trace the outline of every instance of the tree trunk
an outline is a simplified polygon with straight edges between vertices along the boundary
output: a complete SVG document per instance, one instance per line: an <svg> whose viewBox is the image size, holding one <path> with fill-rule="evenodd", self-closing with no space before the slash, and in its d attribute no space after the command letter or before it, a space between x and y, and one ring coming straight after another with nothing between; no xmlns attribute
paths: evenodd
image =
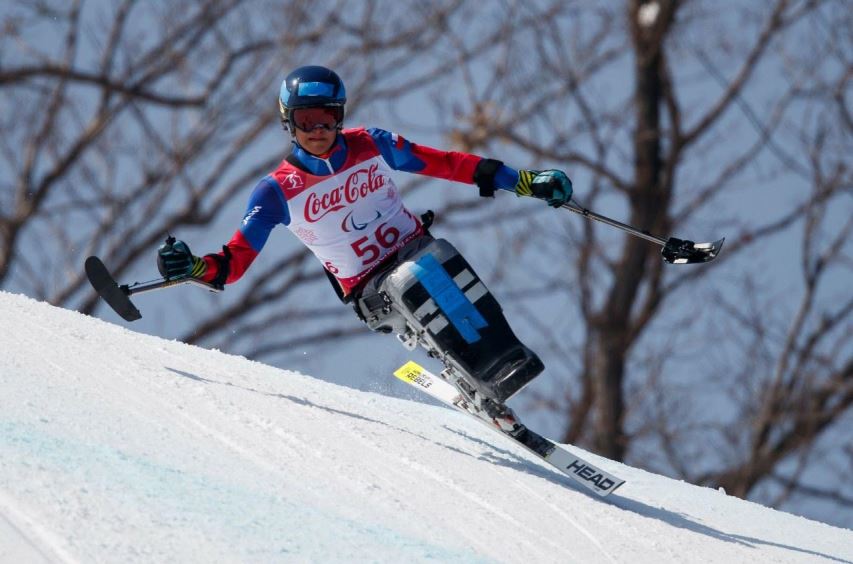
<svg viewBox="0 0 853 564"><path fill-rule="evenodd" d="M659 2L660 8L651 22L642 23L640 16L641 2L635 0L630 3L629 16L635 48L635 81L634 184L630 195L631 215L630 224L655 231L665 225L670 197L667 186L662 180L662 149L660 127L660 109L664 101L665 67L663 44L674 16L675 3ZM612 459L623 460L626 450L624 381L627 361L632 343L631 315L650 260L658 249L637 238L627 237L625 241L621 258L614 269L614 282L603 309L594 323L595 359L592 367L597 399L597 420L595 425L594 446L599 453Z"/></svg>

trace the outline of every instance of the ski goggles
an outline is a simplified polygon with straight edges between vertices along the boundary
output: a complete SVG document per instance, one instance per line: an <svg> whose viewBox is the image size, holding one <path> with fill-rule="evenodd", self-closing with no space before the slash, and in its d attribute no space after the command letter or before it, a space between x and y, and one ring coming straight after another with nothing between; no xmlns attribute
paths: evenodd
<svg viewBox="0 0 853 564"><path fill-rule="evenodd" d="M319 127L329 131L333 131L340 127L342 123L344 115L344 108L341 106L330 106L326 107L302 108L294 109L290 111L290 120L293 126L305 132L310 132Z"/></svg>

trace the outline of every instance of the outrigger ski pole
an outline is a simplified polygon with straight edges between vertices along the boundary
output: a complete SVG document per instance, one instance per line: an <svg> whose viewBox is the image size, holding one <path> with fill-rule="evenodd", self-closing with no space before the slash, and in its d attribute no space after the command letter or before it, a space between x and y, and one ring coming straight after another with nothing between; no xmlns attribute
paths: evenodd
<svg viewBox="0 0 853 564"><path fill-rule="evenodd" d="M641 231L631 226L591 211L572 202L567 202L562 207L588 218L617 228L630 234L660 245L662 249L662 256L665 261L672 264L689 264L709 262L715 259L719 253L724 242L725 237L713 242L697 243L672 237L665 239L652 235L645 231Z"/></svg>
<svg viewBox="0 0 853 564"><path fill-rule="evenodd" d="M85 269L88 280L99 295L117 314L127 321L134 321L139 319L143 316L130 300L131 295L139 294L186 284L191 284L204 287L213 292L220 292L224 288L189 276L174 278L162 278L148 282L118 285L102 261L97 256L89 256L85 262Z"/></svg>

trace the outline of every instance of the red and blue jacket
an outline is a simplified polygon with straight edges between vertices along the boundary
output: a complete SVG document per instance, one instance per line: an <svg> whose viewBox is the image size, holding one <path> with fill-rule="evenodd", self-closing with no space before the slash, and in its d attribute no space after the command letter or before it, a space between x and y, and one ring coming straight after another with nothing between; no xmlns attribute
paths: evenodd
<svg viewBox="0 0 853 564"><path fill-rule="evenodd" d="M413 143L393 133L379 129L343 129L328 153L320 157L308 153L298 145L276 170L262 179L253 191L240 226L221 253L204 257L207 267L203 280L233 283L243 275L263 248L273 228L280 224L292 231L318 258L326 270L336 278L345 295L355 291L390 255L425 231L419 219L405 208L390 172L402 171L470 184L474 184L474 173L482 157L461 152L443 151ZM494 187L512 191L518 180L518 171L501 164L494 176ZM227 277L223 280L219 269L227 264Z"/></svg>

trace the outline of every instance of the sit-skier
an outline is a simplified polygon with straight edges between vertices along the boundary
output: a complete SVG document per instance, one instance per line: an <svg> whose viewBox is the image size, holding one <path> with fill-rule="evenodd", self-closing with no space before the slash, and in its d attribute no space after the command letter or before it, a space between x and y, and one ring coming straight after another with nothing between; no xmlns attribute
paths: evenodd
<svg viewBox="0 0 853 564"><path fill-rule="evenodd" d="M260 252L274 227L283 223L319 259L342 301L352 304L359 317L374 331L395 333L405 344L420 344L445 364L445 375L477 406L493 416L508 412L503 404L545 369L539 357L518 340L505 320L499 304L460 253L447 241L431 237L428 228L431 217L412 214L404 205L391 173L396 170L477 185L481 196L492 197L496 188L538 198L557 208L572 197L572 182L559 170L534 171L512 169L499 161L459 152L447 152L412 143L399 135L375 128L342 129L346 96L344 84L335 72L320 66L303 66L290 73L281 85L279 106L283 127L292 135L293 150L272 173L260 180L252 193L240 227L219 253L196 257L182 240L165 244L158 250L158 267L166 278L192 276L221 287L239 280Z"/></svg>

